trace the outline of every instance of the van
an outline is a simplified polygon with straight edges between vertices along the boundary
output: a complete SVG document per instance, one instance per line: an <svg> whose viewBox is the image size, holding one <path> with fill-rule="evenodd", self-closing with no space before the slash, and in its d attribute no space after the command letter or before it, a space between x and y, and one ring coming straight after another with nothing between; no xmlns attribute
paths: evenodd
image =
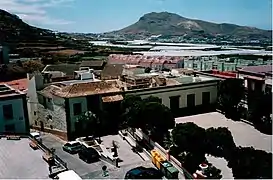
<svg viewBox="0 0 273 180"><path fill-rule="evenodd" d="M69 171L65 171L58 174L57 175L54 179L63 180L82 180L82 179L76 172L72 170L67 170Z"/></svg>

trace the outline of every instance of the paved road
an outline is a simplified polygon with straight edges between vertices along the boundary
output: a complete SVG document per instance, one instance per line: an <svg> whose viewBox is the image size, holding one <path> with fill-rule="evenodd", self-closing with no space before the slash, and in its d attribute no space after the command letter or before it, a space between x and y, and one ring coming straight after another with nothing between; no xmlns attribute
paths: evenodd
<svg viewBox="0 0 273 180"><path fill-rule="evenodd" d="M121 135L109 135L101 138L103 142L102 143L105 147L109 147L109 149L112 145L113 140L117 142L119 147L118 150L118 155L121 160L123 161L118 164L121 166L128 164L139 163L143 162L143 159L137 154L132 151L132 147L124 140L119 136Z"/></svg>
<svg viewBox="0 0 273 180"><path fill-rule="evenodd" d="M87 175L82 176L83 179L123 179L125 176L126 172L134 168L139 166L143 166L148 168L151 167L155 168L151 161L143 161L141 162L136 163L132 164L129 164L122 166L119 168L109 168L108 170L109 176L105 177L102 176L102 172L101 170L86 174Z"/></svg>
<svg viewBox="0 0 273 180"><path fill-rule="evenodd" d="M62 146L65 142L54 136L50 134L43 134L42 137L43 144L45 144L48 148L52 148L56 149L55 153L65 162L67 163L69 169L71 169L81 176L92 172L101 170L102 166L105 165L109 167L110 166L108 163L101 161L95 163L89 164L86 163L79 159L77 153L76 155L72 155L62 150Z"/></svg>

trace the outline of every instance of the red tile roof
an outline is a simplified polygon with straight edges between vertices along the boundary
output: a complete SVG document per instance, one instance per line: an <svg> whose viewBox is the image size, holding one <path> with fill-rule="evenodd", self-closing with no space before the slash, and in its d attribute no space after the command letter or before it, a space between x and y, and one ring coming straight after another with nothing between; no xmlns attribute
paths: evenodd
<svg viewBox="0 0 273 180"><path fill-rule="evenodd" d="M6 84L10 86L15 89L22 91L27 90L28 88L28 82L27 78L23 78L25 79L21 79L10 81L4 82L0 82L0 84Z"/></svg>

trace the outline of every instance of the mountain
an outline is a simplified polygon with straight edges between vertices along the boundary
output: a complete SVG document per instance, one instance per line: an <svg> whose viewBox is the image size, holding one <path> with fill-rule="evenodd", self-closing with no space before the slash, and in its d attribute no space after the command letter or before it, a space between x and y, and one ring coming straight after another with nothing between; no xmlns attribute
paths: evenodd
<svg viewBox="0 0 273 180"><path fill-rule="evenodd" d="M135 23L127 27L117 31L111 32L111 33L123 35L133 35L135 34L148 36L153 35L186 35L194 37L197 36L211 36L213 37L221 35L233 37L243 37L255 39L271 38L272 34L272 30L264 30L253 27L241 26L233 24L223 23L219 24L205 21L186 18L176 14L167 12L161 12L157 13L153 12L144 15Z"/></svg>
<svg viewBox="0 0 273 180"><path fill-rule="evenodd" d="M54 41L55 37L55 36L52 32L52 31L34 27L29 25L21 20L19 17L6 11L0 9L0 43L2 42L6 42L10 43L10 42L14 43L19 42L24 42L49 41Z"/></svg>

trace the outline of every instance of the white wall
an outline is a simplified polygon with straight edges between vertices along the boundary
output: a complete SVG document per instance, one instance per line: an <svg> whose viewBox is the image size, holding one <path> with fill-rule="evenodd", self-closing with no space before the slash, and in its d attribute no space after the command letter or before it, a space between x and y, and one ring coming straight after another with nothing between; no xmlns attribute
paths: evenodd
<svg viewBox="0 0 273 180"><path fill-rule="evenodd" d="M34 124L34 123L37 119L38 118L37 114L38 108L37 109L38 102L36 90L36 87L35 76L30 76L28 73L28 82L27 99L27 104L29 120L29 125ZM35 114L36 111L36 116Z"/></svg>
<svg viewBox="0 0 273 180"><path fill-rule="evenodd" d="M21 97L17 99L5 100L1 100L0 98L0 132L5 132L5 125L9 125L14 124L15 126L15 133L25 133L26 131L26 126L23 105L23 100ZM10 105L8 104L12 104L13 114L13 119L6 120L3 115L3 105Z"/></svg>
<svg viewBox="0 0 273 180"><path fill-rule="evenodd" d="M69 101L70 115L71 127L71 131L74 132L75 130L75 122L77 121L77 117L79 116L74 116L74 108L73 104L77 103L81 103L81 105L82 113L87 111L88 110L87 107L87 101L86 97L78 97L74 98L70 98Z"/></svg>
<svg viewBox="0 0 273 180"><path fill-rule="evenodd" d="M129 93L127 94L132 94L139 95L143 98L146 98L150 96L155 96L161 98L163 104L170 108L170 97L175 96L180 96L180 101L179 105L181 109L187 107L187 95L191 94L195 94L195 105L202 105L202 92L210 92L210 103L216 103L217 99L217 82L209 82L209 80L207 84L203 84L197 83L196 84L179 87L167 89L161 89L150 91L145 91L133 93ZM206 86L208 86L207 87L203 87ZM211 85L209 86L206 85Z"/></svg>

